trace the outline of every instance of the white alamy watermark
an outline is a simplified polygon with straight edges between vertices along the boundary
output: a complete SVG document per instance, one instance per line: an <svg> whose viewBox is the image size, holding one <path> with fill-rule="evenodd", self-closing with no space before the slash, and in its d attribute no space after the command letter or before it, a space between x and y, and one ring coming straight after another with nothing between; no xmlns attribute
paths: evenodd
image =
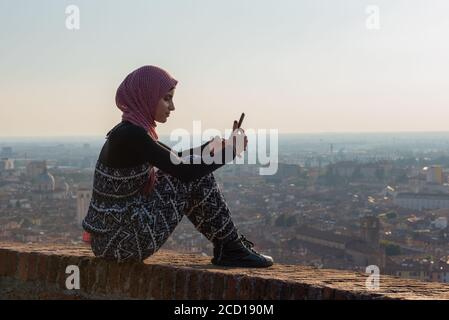
<svg viewBox="0 0 449 320"><path fill-rule="evenodd" d="M370 275L369 276L366 280L365 285L367 290L379 290L380 286L380 270L378 266L374 265L369 265L368 267L367 265L365 272Z"/></svg>
<svg viewBox="0 0 449 320"><path fill-rule="evenodd" d="M365 13L368 15L366 19L365 25L368 30L379 30L380 28L380 11L379 6L375 5L368 5L365 9Z"/></svg>
<svg viewBox="0 0 449 320"><path fill-rule="evenodd" d="M70 290L80 289L80 271L78 266L76 265L68 265L66 268L65 273L70 275L66 278L66 280L65 284L67 289Z"/></svg>
<svg viewBox="0 0 449 320"><path fill-rule="evenodd" d="M179 150L183 150L181 158L172 153L171 161L175 164L186 163L198 164L203 162L207 164L215 163L220 164L227 163L232 161L236 164L259 164L263 166L259 168L259 175L272 175L276 174L278 167L278 138L279 134L277 129L246 129L243 131L227 129L223 135L229 139L224 139L221 132L217 129L207 129L203 131L201 127L201 121L193 121L193 133L181 128L173 130L170 135L170 141L176 142L172 149ZM192 158L188 150L194 146L199 146L205 141L211 141L209 145L214 151L211 155L207 147L203 150L195 147ZM248 142L246 151L244 153L244 147L245 135ZM233 153L235 149L237 156L233 160Z"/></svg>
<svg viewBox="0 0 449 320"><path fill-rule="evenodd" d="M65 9L66 18L65 21L65 25L68 30L79 30L80 28L80 10L78 6L74 5L68 5Z"/></svg>

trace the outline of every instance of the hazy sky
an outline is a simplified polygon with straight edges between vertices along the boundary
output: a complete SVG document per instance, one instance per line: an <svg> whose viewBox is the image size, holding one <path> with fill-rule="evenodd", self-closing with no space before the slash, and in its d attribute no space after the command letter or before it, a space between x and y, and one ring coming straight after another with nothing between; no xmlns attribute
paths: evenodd
<svg viewBox="0 0 449 320"><path fill-rule="evenodd" d="M164 135L177 127L192 130L192 120L202 120L203 128L226 129L243 110L247 115L244 128L277 128L280 132L449 131L449 60L449 1L445 0L365 0L257 1L234 0L220 1L202 0L156 1L142 0L120 1L0 0L0 136L103 135L121 119L121 113L115 105L116 88L127 74L137 67L149 64L157 65L169 71L179 82L174 100L176 109L166 124L159 124L157 131ZM67 30L65 7L72 3L80 8L80 30ZM379 9L380 30L371 30L366 27L368 5L377 5Z"/></svg>

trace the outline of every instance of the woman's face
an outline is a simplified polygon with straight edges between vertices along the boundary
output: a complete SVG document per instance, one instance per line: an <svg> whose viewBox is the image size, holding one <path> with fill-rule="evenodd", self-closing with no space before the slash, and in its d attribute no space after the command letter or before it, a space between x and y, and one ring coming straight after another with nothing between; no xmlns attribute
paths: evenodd
<svg viewBox="0 0 449 320"><path fill-rule="evenodd" d="M175 110L173 99L175 88L171 89L166 95L161 98L156 108L155 114L155 118L154 120L161 123L165 123L171 111Z"/></svg>

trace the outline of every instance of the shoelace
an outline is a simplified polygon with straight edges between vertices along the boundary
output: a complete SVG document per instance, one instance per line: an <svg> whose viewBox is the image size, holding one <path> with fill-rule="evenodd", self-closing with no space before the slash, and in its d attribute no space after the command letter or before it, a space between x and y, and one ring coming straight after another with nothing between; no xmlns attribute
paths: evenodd
<svg viewBox="0 0 449 320"><path fill-rule="evenodd" d="M240 235L240 239L245 246L253 252L257 254L259 254L252 248L254 245L254 243L248 240L244 235Z"/></svg>
<svg viewBox="0 0 449 320"><path fill-rule="evenodd" d="M241 234L239 238L239 240L243 243L245 247L249 249L256 254L260 254L251 248L254 246L254 243L248 240L245 236ZM223 252L223 246L221 246L220 245L219 250L217 257L217 260L220 260L222 256Z"/></svg>

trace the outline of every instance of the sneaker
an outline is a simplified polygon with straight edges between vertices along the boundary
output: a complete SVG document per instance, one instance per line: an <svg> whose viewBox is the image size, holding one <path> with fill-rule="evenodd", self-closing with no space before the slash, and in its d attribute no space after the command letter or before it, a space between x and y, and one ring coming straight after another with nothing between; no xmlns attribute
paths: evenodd
<svg viewBox="0 0 449 320"><path fill-rule="evenodd" d="M259 253L251 248L255 245L251 241L247 240L242 234L238 239L228 242L223 245L216 245L213 251L214 255L211 261L213 265L232 267L245 267L264 268L273 265L273 258Z"/></svg>

